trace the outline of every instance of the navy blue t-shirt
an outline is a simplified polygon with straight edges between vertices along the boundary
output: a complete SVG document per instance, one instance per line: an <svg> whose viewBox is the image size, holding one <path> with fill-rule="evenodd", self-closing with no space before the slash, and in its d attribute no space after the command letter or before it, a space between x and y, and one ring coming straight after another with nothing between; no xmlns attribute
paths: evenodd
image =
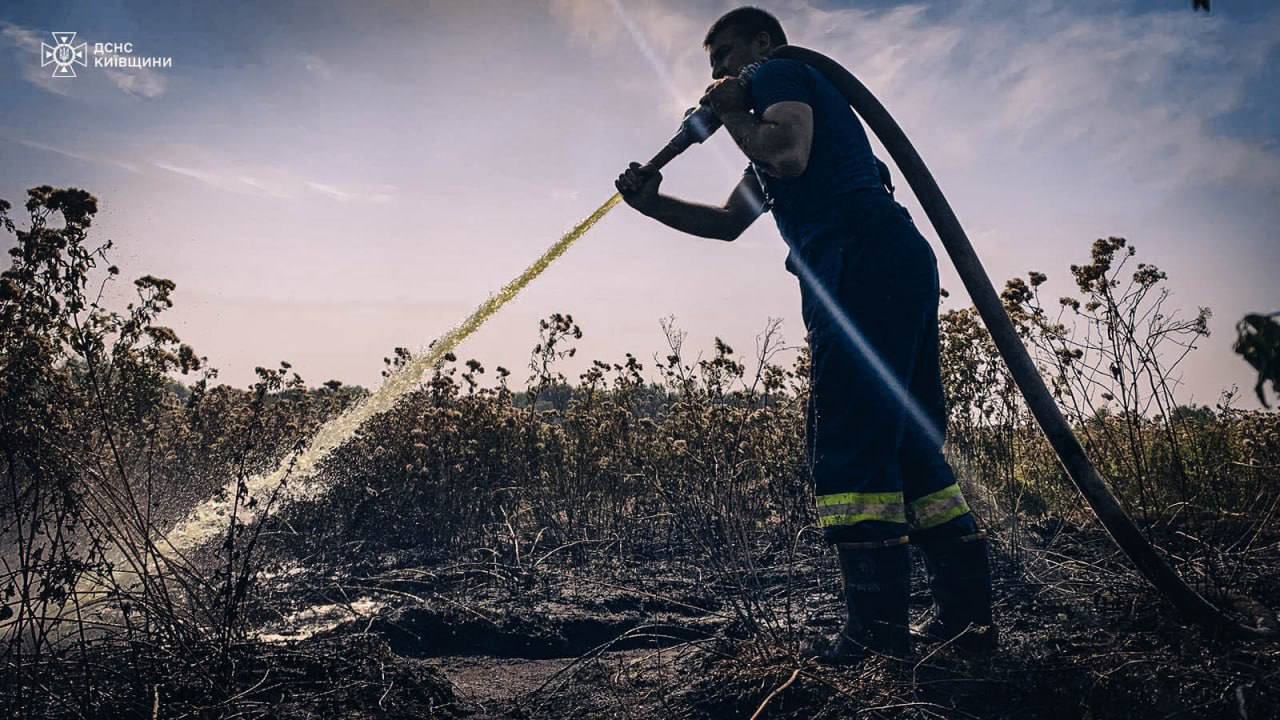
<svg viewBox="0 0 1280 720"><path fill-rule="evenodd" d="M877 163L862 125L842 95L820 72L801 62L787 59L772 59L761 64L751 75L749 81L750 103L757 118L772 104L785 101L796 101L808 104L813 110L813 138L807 167L803 173L793 178L774 177L753 162L747 169L759 178L781 234L794 251L801 250L814 238L837 223L841 194L860 188L884 189Z"/></svg>

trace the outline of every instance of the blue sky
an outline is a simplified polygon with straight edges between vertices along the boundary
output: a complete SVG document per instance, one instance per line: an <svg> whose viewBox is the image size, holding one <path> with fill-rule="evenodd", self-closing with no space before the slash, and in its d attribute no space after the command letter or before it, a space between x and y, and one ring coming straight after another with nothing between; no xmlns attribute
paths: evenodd
<svg viewBox="0 0 1280 720"><path fill-rule="evenodd" d="M0 196L15 202L34 184L82 186L100 197L99 236L114 238L118 263L127 277L151 273L176 280L171 324L235 384L250 382L253 366L289 359L314 384L331 377L373 385L392 346L421 347L440 334L612 193L612 180L628 161L646 159L670 136L681 112L709 81L701 35L727 3L560 0L479 2L43 2L0 8ZM1185 398L1208 404L1228 384L1252 385L1248 368L1229 351L1233 324L1244 312L1280 309L1274 276L1280 265L1280 81L1280 10L1271 2L1215 2L1212 15L1191 12L1189 2L959 0L935 3L814 1L761 3L779 15L792 40L838 57L882 97L936 173L994 279L1040 269L1050 275L1050 297L1069 291L1067 265L1085 260L1094 237L1126 235L1146 260L1168 270L1175 307L1214 309L1213 336L1185 363ZM715 335L746 352L769 317L783 317L790 342L802 341L796 281L781 268L785 250L768 216L732 245L683 237L621 207L463 350L463 355L523 372L539 316L571 311L585 328L579 360L661 351L660 318L673 314L695 348L709 348ZM79 41L133 42L136 55L172 56L172 68L141 70L80 69L80 78L49 78L37 51L52 31L75 30ZM744 163L727 137L718 137L669 166L664 191L701 200L723 200ZM940 251L951 306L966 303L955 275ZM923 227L924 213L899 193Z"/></svg>

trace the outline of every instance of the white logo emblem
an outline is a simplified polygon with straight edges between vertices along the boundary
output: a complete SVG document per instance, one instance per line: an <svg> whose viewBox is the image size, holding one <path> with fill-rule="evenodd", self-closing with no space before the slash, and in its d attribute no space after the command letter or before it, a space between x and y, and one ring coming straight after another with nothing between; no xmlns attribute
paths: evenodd
<svg viewBox="0 0 1280 720"><path fill-rule="evenodd" d="M87 44L72 45L76 32L51 32L56 44L52 46L41 42L41 66L45 67L51 64L56 65L52 77L77 77L74 68L75 63L86 67Z"/></svg>

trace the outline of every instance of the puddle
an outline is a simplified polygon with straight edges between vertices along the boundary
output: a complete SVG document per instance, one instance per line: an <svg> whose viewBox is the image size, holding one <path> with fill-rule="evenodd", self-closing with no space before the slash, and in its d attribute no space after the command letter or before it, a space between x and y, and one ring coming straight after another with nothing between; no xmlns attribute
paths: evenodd
<svg viewBox="0 0 1280 720"><path fill-rule="evenodd" d="M267 624L254 635L256 639L269 643L280 643L307 639L319 634L330 631L344 624L363 619L372 619L381 610L386 607L386 603L365 597L349 603L315 605L300 611L288 614L280 620Z"/></svg>

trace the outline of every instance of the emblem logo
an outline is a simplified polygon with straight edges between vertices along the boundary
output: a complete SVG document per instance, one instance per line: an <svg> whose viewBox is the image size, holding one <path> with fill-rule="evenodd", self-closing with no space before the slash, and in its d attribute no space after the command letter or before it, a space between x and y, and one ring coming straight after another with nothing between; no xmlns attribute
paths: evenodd
<svg viewBox="0 0 1280 720"><path fill-rule="evenodd" d="M56 44L51 46L46 43L41 42L41 66L46 67L52 64L55 68L51 77L76 77L74 65L86 66L87 44L73 45L76 32L51 32Z"/></svg>

